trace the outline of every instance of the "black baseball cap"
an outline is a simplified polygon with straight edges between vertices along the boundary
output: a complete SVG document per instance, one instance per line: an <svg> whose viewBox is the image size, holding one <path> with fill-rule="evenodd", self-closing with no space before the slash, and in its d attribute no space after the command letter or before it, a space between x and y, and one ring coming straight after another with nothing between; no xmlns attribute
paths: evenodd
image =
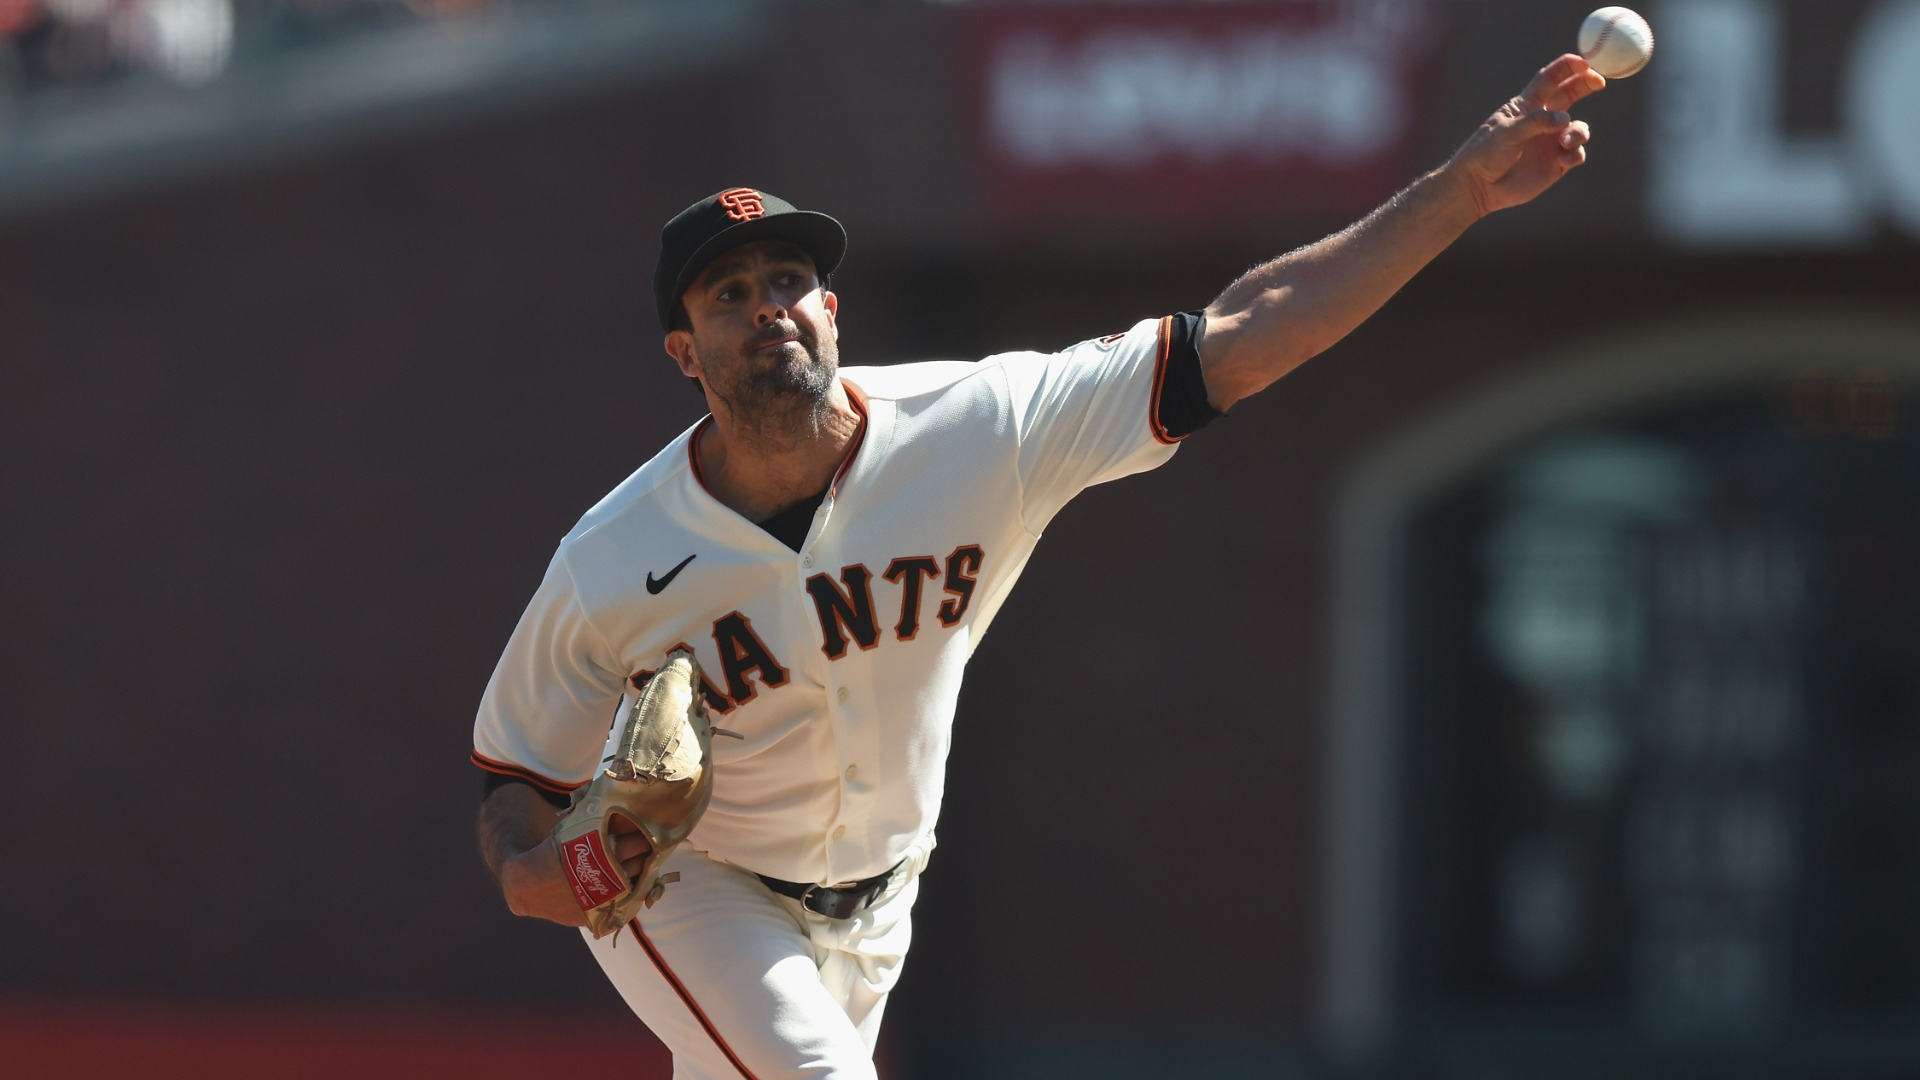
<svg viewBox="0 0 1920 1080"><path fill-rule="evenodd" d="M661 327L670 330L675 307L700 271L723 251L757 240L778 239L794 243L810 255L824 285L845 254L847 239L843 226L832 216L799 209L777 196L750 187L729 188L692 204L669 221L662 229L660 254L653 281Z"/></svg>

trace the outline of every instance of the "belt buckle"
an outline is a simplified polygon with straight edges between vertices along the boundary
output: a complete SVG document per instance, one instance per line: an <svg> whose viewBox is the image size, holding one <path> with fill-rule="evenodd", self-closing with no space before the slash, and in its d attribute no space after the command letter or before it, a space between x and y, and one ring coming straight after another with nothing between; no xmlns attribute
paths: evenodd
<svg viewBox="0 0 1920 1080"><path fill-rule="evenodd" d="M859 892L846 892L838 888L815 884L801 898L802 906L823 916L838 920L848 918L866 905L861 901L868 899Z"/></svg>
<svg viewBox="0 0 1920 1080"><path fill-rule="evenodd" d="M806 909L832 919L845 919L872 905L894 880L904 861L882 874L864 882L856 881L833 887L813 882L797 895L788 892Z"/></svg>
<svg viewBox="0 0 1920 1080"><path fill-rule="evenodd" d="M863 883L854 882L840 886L812 885L800 899L802 906L816 913L832 919L840 920L848 918L870 905L880 890L869 885L864 888L858 887Z"/></svg>

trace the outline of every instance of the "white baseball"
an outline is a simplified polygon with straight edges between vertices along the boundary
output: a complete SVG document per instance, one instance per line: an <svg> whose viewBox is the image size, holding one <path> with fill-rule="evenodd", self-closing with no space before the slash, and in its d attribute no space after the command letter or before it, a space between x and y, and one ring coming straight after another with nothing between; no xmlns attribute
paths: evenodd
<svg viewBox="0 0 1920 1080"><path fill-rule="evenodd" d="M1654 50L1654 35L1648 22L1639 14L1625 7L1610 6L1598 9L1589 14L1581 25L1578 36L1578 51L1600 74L1609 79L1625 78L1639 72L1648 63Z"/></svg>

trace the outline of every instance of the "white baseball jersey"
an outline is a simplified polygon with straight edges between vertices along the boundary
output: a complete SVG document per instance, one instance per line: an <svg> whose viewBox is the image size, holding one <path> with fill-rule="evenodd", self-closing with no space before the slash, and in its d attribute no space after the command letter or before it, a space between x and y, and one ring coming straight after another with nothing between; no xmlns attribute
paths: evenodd
<svg viewBox="0 0 1920 1080"><path fill-rule="evenodd" d="M695 447L707 417L682 434L589 511L563 541L488 684L475 727L474 763L561 792L584 784L596 770L626 695L676 648L691 648L704 670L715 723L745 737L713 740L714 782L711 805L687 843L753 872L796 882L842 883L884 872L931 832L940 807L951 725L964 664L997 613L1048 522L1075 494L1092 485L1155 467L1171 457L1177 441L1160 427L1155 413L1173 329L1169 318L1051 354L1008 353L977 361L843 369L840 376L865 423L797 552L717 500L704 485Z"/></svg>

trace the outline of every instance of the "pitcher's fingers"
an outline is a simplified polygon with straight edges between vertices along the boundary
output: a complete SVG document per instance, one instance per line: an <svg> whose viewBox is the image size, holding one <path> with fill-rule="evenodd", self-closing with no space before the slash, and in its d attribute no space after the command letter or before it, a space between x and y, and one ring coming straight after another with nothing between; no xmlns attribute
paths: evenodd
<svg viewBox="0 0 1920 1080"><path fill-rule="evenodd" d="M623 837L616 841L616 855L625 871L630 878L640 873L652 851L651 845L645 842L644 837L638 837L639 842L634 844L632 837Z"/></svg>
<svg viewBox="0 0 1920 1080"><path fill-rule="evenodd" d="M1528 144L1535 138L1542 137L1573 130L1573 123L1568 114L1562 111L1535 109L1496 128L1496 139L1510 150L1516 150Z"/></svg>
<svg viewBox="0 0 1920 1080"><path fill-rule="evenodd" d="M1554 100L1561 103L1551 107L1565 109L1584 98L1607 87L1607 80L1599 72L1589 69L1567 79L1556 87Z"/></svg>
<svg viewBox="0 0 1920 1080"><path fill-rule="evenodd" d="M1536 107L1564 110L1574 103L1606 86L1606 79L1593 69L1586 59L1576 54L1568 53L1557 58L1544 67L1531 79L1521 97Z"/></svg>
<svg viewBox="0 0 1920 1080"><path fill-rule="evenodd" d="M1521 93L1521 99L1532 105L1538 105L1541 99L1560 83L1575 74L1585 59L1569 52L1554 59L1533 75Z"/></svg>

